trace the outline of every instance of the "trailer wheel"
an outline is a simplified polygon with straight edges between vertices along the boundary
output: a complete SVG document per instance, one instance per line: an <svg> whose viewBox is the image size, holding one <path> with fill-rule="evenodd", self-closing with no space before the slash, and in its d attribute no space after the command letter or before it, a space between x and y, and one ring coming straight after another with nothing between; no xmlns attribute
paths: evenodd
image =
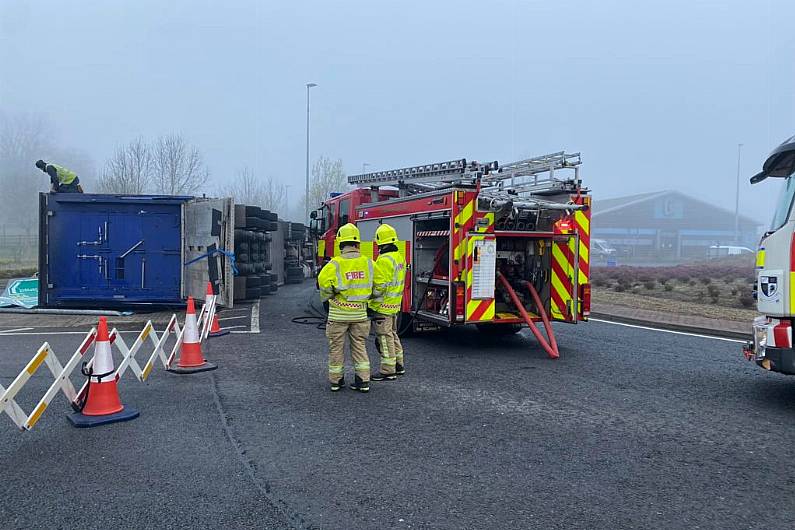
<svg viewBox="0 0 795 530"><path fill-rule="evenodd" d="M498 336L505 336L515 334L522 330L522 326L519 324L477 324L476 326L479 331L487 335Z"/></svg>

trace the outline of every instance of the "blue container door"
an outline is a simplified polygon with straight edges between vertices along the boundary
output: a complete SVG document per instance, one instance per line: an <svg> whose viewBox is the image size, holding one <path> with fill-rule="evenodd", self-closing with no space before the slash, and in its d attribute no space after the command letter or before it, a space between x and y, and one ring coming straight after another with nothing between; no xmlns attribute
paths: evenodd
<svg viewBox="0 0 795 530"><path fill-rule="evenodd" d="M66 293L76 296L96 292L107 287L108 270L108 250L106 236L106 228L108 224L108 214L101 212L92 212L82 216L69 212L58 221L59 229L68 231L70 227L78 227L76 243L66 234L59 234L57 238L59 254L65 257L65 262L70 263L74 273L63 278L61 285ZM70 260L67 256L75 258Z"/></svg>
<svg viewBox="0 0 795 530"><path fill-rule="evenodd" d="M176 304L181 302L181 224L183 199L163 198L99 196L66 197L57 195L48 197L47 234L47 304L53 306L88 305L101 307L105 303L127 304L148 303Z"/></svg>

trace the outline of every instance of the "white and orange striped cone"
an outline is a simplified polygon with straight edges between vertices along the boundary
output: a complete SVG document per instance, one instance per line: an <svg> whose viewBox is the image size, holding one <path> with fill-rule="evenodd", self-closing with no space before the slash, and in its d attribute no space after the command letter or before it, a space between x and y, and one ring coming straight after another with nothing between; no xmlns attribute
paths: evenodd
<svg viewBox="0 0 795 530"><path fill-rule="evenodd" d="M217 313L217 304L216 302L210 329L208 335L210 337L220 337L229 334L229 330L225 331L221 329ZM208 307L213 301L217 301L217 297L214 293L212 282L208 281L205 302L205 307Z"/></svg>
<svg viewBox="0 0 795 530"><path fill-rule="evenodd" d="M99 319L95 343L95 351L91 369L85 374L90 378L86 391L86 396L80 411L68 417L75 427L90 427L134 419L140 415L136 409L122 405L118 392L116 376L112 357L106 316Z"/></svg>
<svg viewBox="0 0 795 530"><path fill-rule="evenodd" d="M189 297L187 303L187 309L184 326L182 344L180 350L180 356L177 365L168 370L180 374L188 374L212 370L217 368L217 365L207 362L204 358L201 349L201 339L198 327L194 301L192 297Z"/></svg>

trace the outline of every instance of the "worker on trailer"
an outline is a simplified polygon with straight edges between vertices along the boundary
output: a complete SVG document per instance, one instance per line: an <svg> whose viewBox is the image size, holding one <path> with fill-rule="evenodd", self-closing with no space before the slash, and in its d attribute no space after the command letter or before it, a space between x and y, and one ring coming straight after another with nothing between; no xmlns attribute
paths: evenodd
<svg viewBox="0 0 795 530"><path fill-rule="evenodd" d="M328 378L333 392L344 388L344 349L346 336L348 337L355 374L355 382L350 385L352 389L362 392L369 392L370 365L365 342L370 330L370 323L367 313L367 306L372 294L374 267L372 260L360 254L360 233L355 225L349 223L339 228L336 239L341 254L332 258L322 269L318 277L321 300L330 302L326 334L329 344Z"/></svg>
<svg viewBox="0 0 795 530"><path fill-rule="evenodd" d="M76 173L62 166L50 163L46 163L42 160L38 160L35 164L37 168L48 174L52 183L51 191L55 193L83 193L83 190L79 183L79 179Z"/></svg>
<svg viewBox="0 0 795 530"><path fill-rule="evenodd" d="M397 245L398 238L396 230L388 224L381 224L376 230L375 239L379 252L375 265L373 295L368 308L372 311L377 344L380 355L380 371L371 376L372 381L393 380L405 373L403 351L398 335L398 314L401 308L405 282L406 266L404 257L399 253Z"/></svg>

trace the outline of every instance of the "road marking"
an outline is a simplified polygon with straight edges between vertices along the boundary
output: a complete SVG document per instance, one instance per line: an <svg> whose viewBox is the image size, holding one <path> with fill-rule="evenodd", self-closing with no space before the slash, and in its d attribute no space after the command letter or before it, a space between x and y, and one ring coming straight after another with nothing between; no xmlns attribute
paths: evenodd
<svg viewBox="0 0 795 530"><path fill-rule="evenodd" d="M220 321L234 320L239 319L249 318L248 317L247 315L242 315L240 316L229 317L221 318L217 319Z"/></svg>
<svg viewBox="0 0 795 530"><path fill-rule="evenodd" d="M589 318L589 321L599 322L604 323L646 330L661 332L680 335L711 339L729 342L740 343L746 343L747 341L743 340L707 335L663 329L645 326L617 322L593 318Z"/></svg>
<svg viewBox="0 0 795 530"><path fill-rule="evenodd" d="M27 336L48 335L46 336L55 335L86 335L89 331L42 331L38 332L24 332L4 333L0 333L0 337L9 336ZM122 330L118 333L125 333L129 334L131 333L140 334L140 330Z"/></svg>
<svg viewBox="0 0 795 530"><path fill-rule="evenodd" d="M258 301L252 305L251 310L251 321L250 332L256 334L260 333L259 318L260 306L260 302Z"/></svg>
<svg viewBox="0 0 795 530"><path fill-rule="evenodd" d="M27 327L25 328L20 328L5 330L0 330L0 334L18 332L24 331L28 331L33 329L35 329L31 327Z"/></svg>

